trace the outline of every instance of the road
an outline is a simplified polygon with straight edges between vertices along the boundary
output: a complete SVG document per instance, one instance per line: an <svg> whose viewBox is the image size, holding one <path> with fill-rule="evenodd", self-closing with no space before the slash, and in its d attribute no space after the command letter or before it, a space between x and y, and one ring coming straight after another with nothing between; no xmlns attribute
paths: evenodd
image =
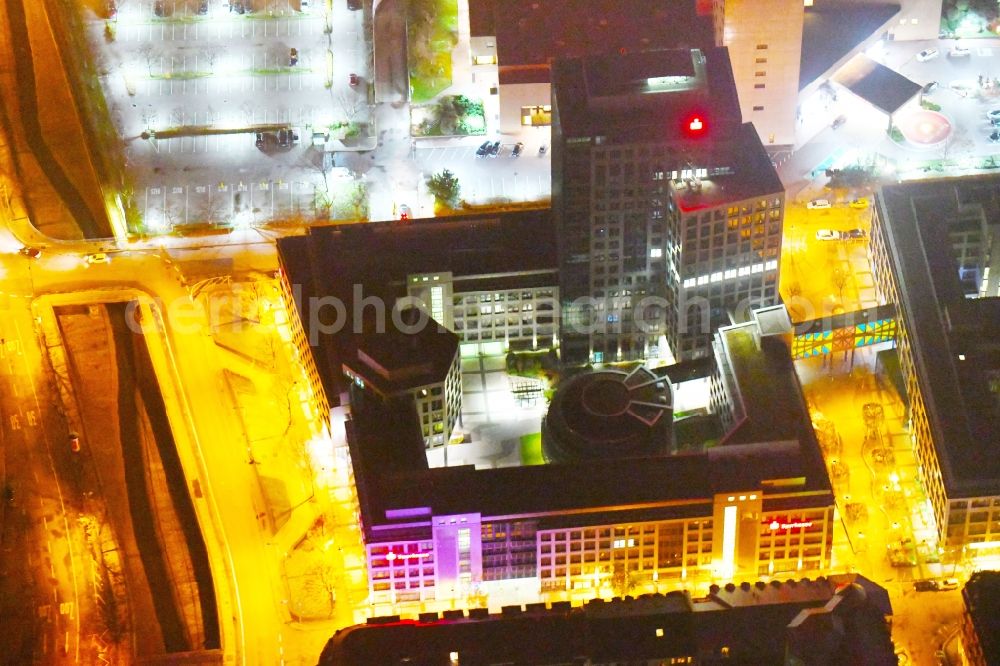
<svg viewBox="0 0 1000 666"><path fill-rule="evenodd" d="M0 581L4 603L1 612L25 632L4 630L2 640L6 652L21 655L24 661L38 659L50 663L97 663L97 656L90 638L99 628L94 616L96 596L83 534L76 517L82 514L82 496L72 482L75 462L66 442L66 425L56 407L58 400L46 381L41 351L33 334L33 323L28 301L16 292L0 295L0 394L2 398L2 454L5 460L4 480L14 492L14 502L5 507L0 567L5 574ZM7 287L17 282L8 276Z"/></svg>

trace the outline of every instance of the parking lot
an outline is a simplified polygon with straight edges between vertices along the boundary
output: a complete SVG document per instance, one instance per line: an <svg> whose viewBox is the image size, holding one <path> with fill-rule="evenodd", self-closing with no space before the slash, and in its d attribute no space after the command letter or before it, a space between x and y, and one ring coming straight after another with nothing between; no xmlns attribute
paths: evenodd
<svg viewBox="0 0 1000 666"><path fill-rule="evenodd" d="M272 219L310 217L314 214L315 184L308 182L265 181L261 182L225 182L189 185L145 187L141 202L143 215L151 231L163 233L178 225L219 223L232 220L236 226L251 226Z"/></svg>
<svg viewBox="0 0 1000 666"><path fill-rule="evenodd" d="M202 15L199 0L164 0L158 16L156 0L119 0L116 19L109 22L114 39L107 39L104 20L93 20L91 41L107 71L103 83L112 119L126 143L126 159L134 181L136 203L151 230L165 231L172 225L205 222L244 224L249 214L255 224L314 210L315 191L326 191L324 174L333 164L323 157L325 145L312 146L313 131L340 139L348 126L361 127L369 121L367 48L362 28L362 12L348 10L345 2L301 7L298 0L245 1L242 15L219 0L209 0ZM277 131L281 127L295 128L300 140L295 145L277 146ZM255 136L264 131L262 145L256 146Z"/></svg>

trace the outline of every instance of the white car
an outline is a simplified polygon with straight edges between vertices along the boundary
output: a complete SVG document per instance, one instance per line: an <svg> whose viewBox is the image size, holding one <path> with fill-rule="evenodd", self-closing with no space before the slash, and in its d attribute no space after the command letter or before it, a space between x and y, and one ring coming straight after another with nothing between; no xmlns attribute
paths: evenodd
<svg viewBox="0 0 1000 666"><path fill-rule="evenodd" d="M954 58L967 57L971 55L971 50L966 47L955 45L949 51L948 56Z"/></svg>
<svg viewBox="0 0 1000 666"><path fill-rule="evenodd" d="M952 577L951 578L947 578L939 583L939 590L953 590L958 588L960 584L959 579Z"/></svg>
<svg viewBox="0 0 1000 666"><path fill-rule="evenodd" d="M938 57L939 53L938 49L934 48L930 48L922 51L918 53L916 57L917 61L922 62L928 61Z"/></svg>
<svg viewBox="0 0 1000 666"><path fill-rule="evenodd" d="M807 209L828 209L832 207L831 202L827 199L815 199L807 202Z"/></svg>
<svg viewBox="0 0 1000 666"><path fill-rule="evenodd" d="M816 240L838 240L842 238L842 233L838 231L827 229L819 229L816 233Z"/></svg>
<svg viewBox="0 0 1000 666"><path fill-rule="evenodd" d="M996 108L998 109L993 109L987 112L986 115L987 119L991 121L991 122L996 121L1000 121L1000 108Z"/></svg>

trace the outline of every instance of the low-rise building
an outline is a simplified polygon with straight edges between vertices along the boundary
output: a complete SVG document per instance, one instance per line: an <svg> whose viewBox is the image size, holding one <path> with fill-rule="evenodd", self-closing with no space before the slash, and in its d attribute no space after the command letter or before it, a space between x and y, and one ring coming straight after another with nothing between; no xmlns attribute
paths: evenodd
<svg viewBox="0 0 1000 666"><path fill-rule="evenodd" d="M354 666L410 664L534 664L540 666L580 663L610 666L614 664L756 664L889 666L897 663L886 620L893 612L885 589L859 575L841 575L826 578L734 584L712 587L707 597L695 598L680 591L607 601L596 599L577 609L564 602L503 607L501 614L492 614L484 608L470 610L468 616L460 610L419 614L419 620L402 620L397 616L371 618L368 623L339 630L328 642L319 660L319 666Z"/></svg>

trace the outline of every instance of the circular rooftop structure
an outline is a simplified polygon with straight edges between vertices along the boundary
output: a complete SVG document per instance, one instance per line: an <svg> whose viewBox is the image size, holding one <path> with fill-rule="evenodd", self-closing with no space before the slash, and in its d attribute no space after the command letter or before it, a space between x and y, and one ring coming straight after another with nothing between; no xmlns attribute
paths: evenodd
<svg viewBox="0 0 1000 666"><path fill-rule="evenodd" d="M930 148L941 145L949 136L952 132L952 125L948 118L941 113L925 109L920 109L896 119L895 123L905 138L911 145L922 148Z"/></svg>
<svg viewBox="0 0 1000 666"><path fill-rule="evenodd" d="M617 458L659 454L669 450L673 438L672 421L672 386L667 378L660 376L641 366L632 371L603 370L584 373L566 380L554 395L542 426L542 452L548 462Z"/></svg>

